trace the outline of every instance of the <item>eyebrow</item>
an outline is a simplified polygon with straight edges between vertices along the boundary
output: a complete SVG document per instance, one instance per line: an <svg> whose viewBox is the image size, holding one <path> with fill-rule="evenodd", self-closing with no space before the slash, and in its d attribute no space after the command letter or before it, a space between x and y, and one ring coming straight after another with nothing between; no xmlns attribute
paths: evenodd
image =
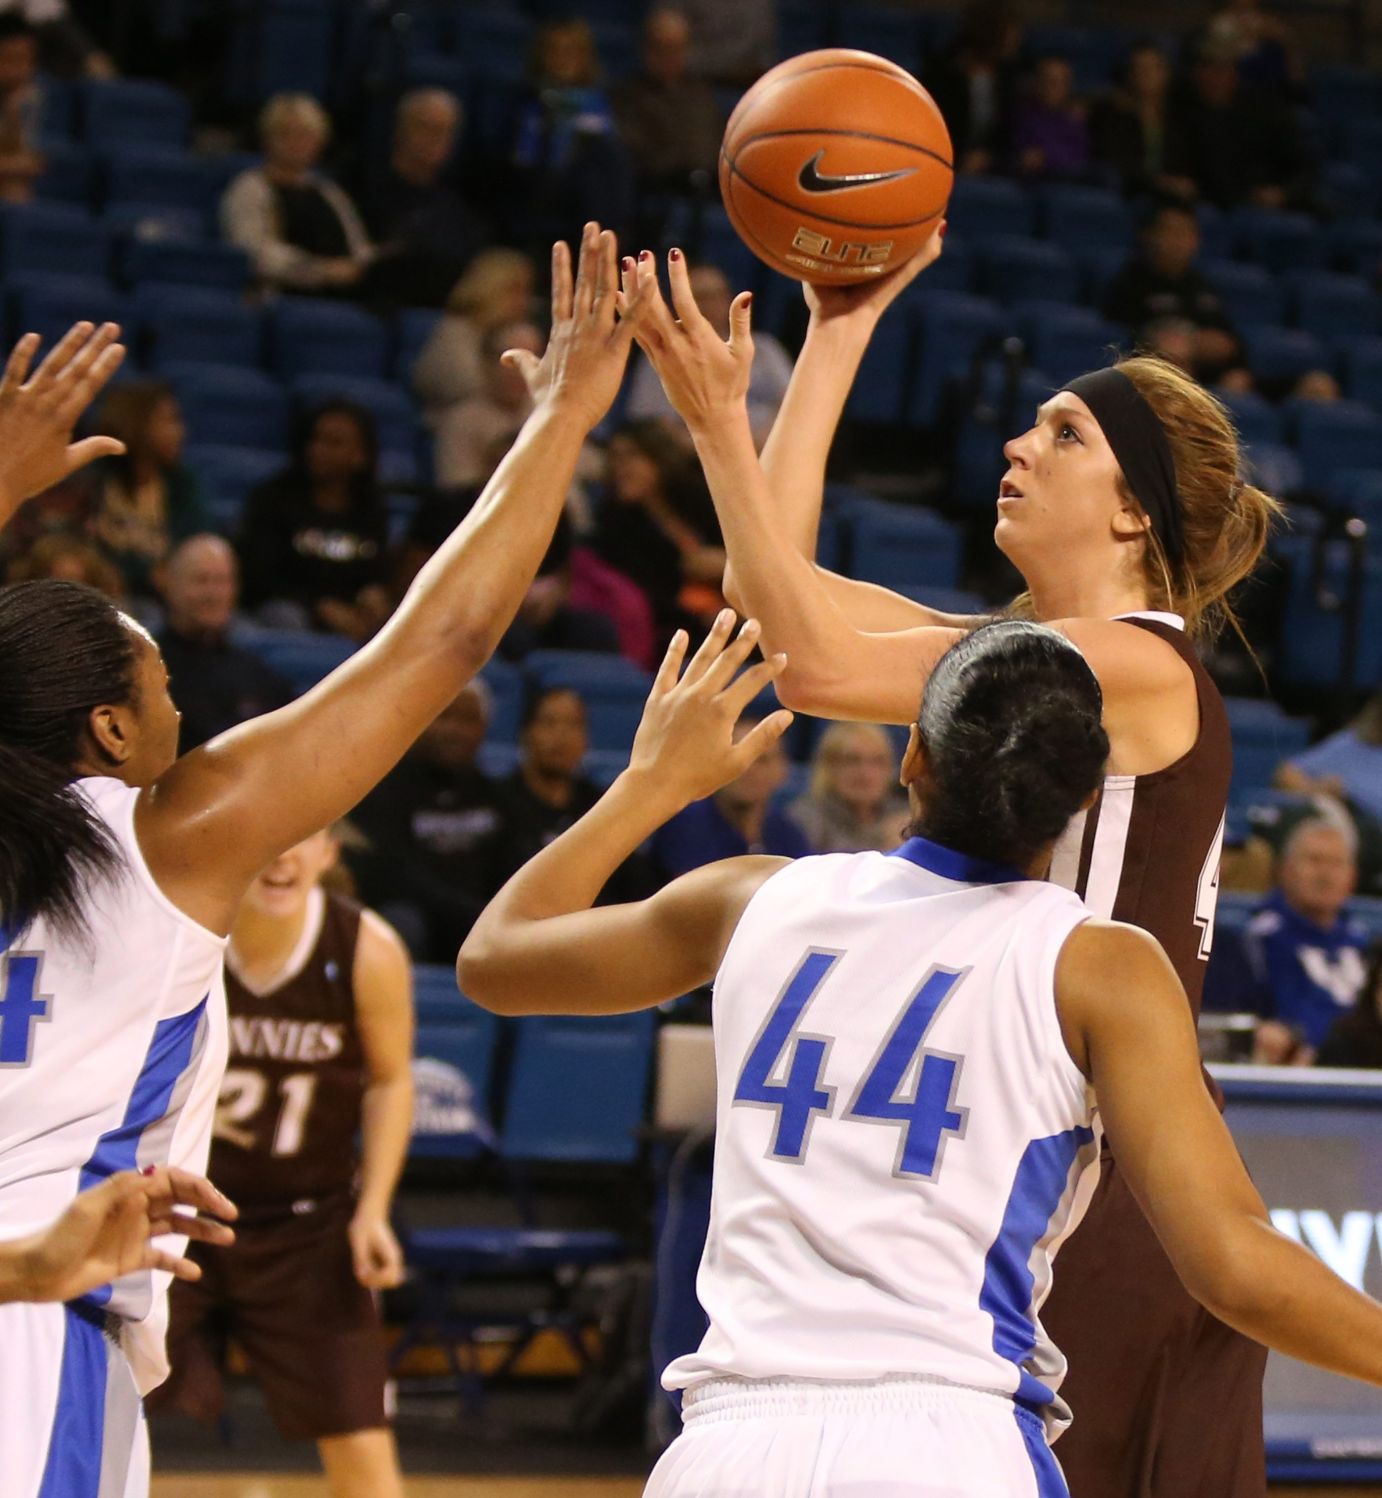
<svg viewBox="0 0 1382 1498"><path fill-rule="evenodd" d="M1058 415L1066 419L1072 419L1077 422L1082 422L1085 414L1067 406L1053 406L1049 400L1037 408L1036 416L1037 422L1041 423L1053 415Z"/></svg>

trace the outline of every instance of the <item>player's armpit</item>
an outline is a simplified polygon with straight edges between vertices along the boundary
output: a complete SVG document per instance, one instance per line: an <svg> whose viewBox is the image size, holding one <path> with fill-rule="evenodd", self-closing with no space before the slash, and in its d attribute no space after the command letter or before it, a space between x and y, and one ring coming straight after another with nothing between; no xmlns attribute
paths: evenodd
<svg viewBox="0 0 1382 1498"><path fill-rule="evenodd" d="M1382 1307L1338 1278L1308 1251L1276 1231L1203 1082L1194 1023L1180 983L1159 943L1140 929L1092 920L1072 933L1056 966L1056 996L1062 1027L1072 1057L1093 1083L1106 1131L1118 1163L1187 1290L1218 1317L1254 1340L1347 1376L1382 1383Z"/></svg>

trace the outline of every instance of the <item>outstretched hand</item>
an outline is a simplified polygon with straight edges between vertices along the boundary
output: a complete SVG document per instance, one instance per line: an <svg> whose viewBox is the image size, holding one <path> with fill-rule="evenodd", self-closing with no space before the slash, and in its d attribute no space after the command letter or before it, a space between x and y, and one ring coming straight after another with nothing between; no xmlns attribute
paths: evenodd
<svg viewBox="0 0 1382 1498"><path fill-rule="evenodd" d="M897 269L883 276L847 285L803 285L804 296L814 324L846 319L857 321L871 328L887 309L918 276L941 256L946 226L943 221L913 257Z"/></svg>
<svg viewBox="0 0 1382 1498"><path fill-rule="evenodd" d="M124 444L111 437L95 436L73 443L71 434L80 416L115 374L125 356L117 325L79 322L52 348L32 375L29 370L41 342L37 334L26 334L13 348L0 381L0 525L6 524L21 504L97 458L124 453Z"/></svg>
<svg viewBox="0 0 1382 1498"><path fill-rule="evenodd" d="M237 1215L234 1205L202 1177L177 1168L161 1167L148 1173L123 1171L79 1195L49 1228L14 1246L23 1253L22 1298L37 1301L69 1301L127 1274L141 1270L162 1270L189 1281L201 1277L197 1264L155 1245L152 1240L170 1233L220 1245L233 1243L234 1233L221 1223L193 1213L199 1210L232 1219Z"/></svg>
<svg viewBox="0 0 1382 1498"><path fill-rule="evenodd" d="M620 388L632 340L632 327L617 315L619 285L616 235L591 221L584 228L574 282L570 249L564 241L554 244L551 269L552 299L551 329L546 350L540 359L527 350L506 350L502 360L521 373L536 406L572 410L592 429L603 419Z"/></svg>
<svg viewBox="0 0 1382 1498"><path fill-rule="evenodd" d="M711 428L729 412L745 407L753 356L750 309L752 293L739 293L730 306L730 337L724 341L696 304L684 255L674 248L668 255L668 274L674 311L667 306L658 283L656 260L648 250L641 253L636 263L627 257L623 262L621 309L633 328L633 334L658 375L668 398L693 435Z"/></svg>
<svg viewBox="0 0 1382 1498"><path fill-rule="evenodd" d="M735 727L748 704L784 669L787 656L780 654L735 676L757 644L761 631L756 620L748 620L732 642L730 638L735 616L729 609L723 610L683 673L689 641L684 630L674 636L655 679L631 752L630 771L646 774L662 794L682 805L704 798L736 778L781 737L794 718L787 709L776 710L735 741Z"/></svg>

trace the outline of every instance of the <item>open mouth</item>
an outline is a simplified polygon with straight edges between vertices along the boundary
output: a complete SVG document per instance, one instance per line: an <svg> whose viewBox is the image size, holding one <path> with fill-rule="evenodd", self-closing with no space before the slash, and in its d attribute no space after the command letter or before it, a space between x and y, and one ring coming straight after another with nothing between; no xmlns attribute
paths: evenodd
<svg viewBox="0 0 1382 1498"><path fill-rule="evenodd" d="M1023 498L1022 490L1010 479L1004 478L1000 484L999 499Z"/></svg>

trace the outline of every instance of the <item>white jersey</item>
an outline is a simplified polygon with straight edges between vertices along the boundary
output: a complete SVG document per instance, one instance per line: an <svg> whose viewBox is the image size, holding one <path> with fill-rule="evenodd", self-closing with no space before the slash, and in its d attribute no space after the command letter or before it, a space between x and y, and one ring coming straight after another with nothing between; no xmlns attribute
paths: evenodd
<svg viewBox="0 0 1382 1498"><path fill-rule="evenodd" d="M710 1225L697 1285L710 1326L698 1351L669 1365L664 1386L688 1389L715 1379L860 1381L915 1376L1008 1395L1059 1431L1070 1416L1057 1394L1066 1366L1038 1323L1057 1246L1077 1225L1097 1176L1098 1138L1092 1091L1065 1049L1054 999L1054 968L1063 943L1089 913L1073 893L914 838L893 854L832 855L799 860L770 877L750 901L729 944L715 986L714 1019L718 1080L717 1131Z"/></svg>
<svg viewBox="0 0 1382 1498"><path fill-rule="evenodd" d="M206 1166L215 1104L227 1051L222 967L225 941L181 913L156 886L139 849L132 824L138 792L104 776L78 783L119 847L124 869L114 878L88 890L83 905L89 931L84 942L57 936L42 918L10 944L0 960L0 1237L17 1237L52 1222L79 1191L122 1169L167 1163L202 1172ZM168 1275L140 1273L93 1292L83 1303L92 1314L119 1317L122 1346L143 1392L167 1375L163 1345ZM0 1319L0 1363L10 1358Z"/></svg>

